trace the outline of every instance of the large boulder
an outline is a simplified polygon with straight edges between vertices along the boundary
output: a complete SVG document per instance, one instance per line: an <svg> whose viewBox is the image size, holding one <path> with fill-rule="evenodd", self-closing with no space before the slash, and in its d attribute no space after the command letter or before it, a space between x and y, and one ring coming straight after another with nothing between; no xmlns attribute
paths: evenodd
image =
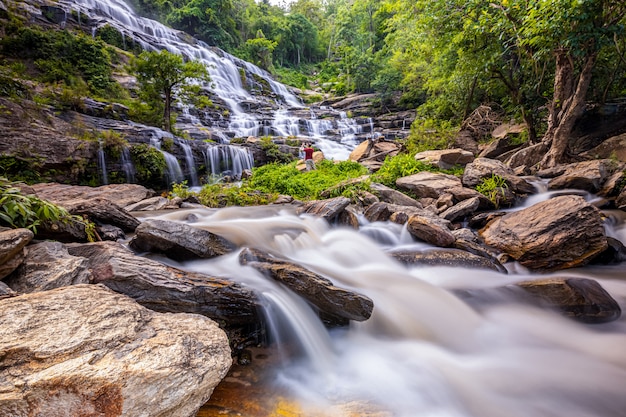
<svg viewBox="0 0 626 417"><path fill-rule="evenodd" d="M8 229L0 231L0 280L7 276L17 268L22 262L27 254L26 245L32 240L34 236L33 232L27 229L21 228L19 229Z"/></svg>
<svg viewBox="0 0 626 417"><path fill-rule="evenodd" d="M350 320L361 321L367 320L371 315L373 308L373 301L365 296L348 290L337 287L328 279L305 268L293 263L275 258L264 252L254 249L246 248L241 253L239 258L242 265L249 265L284 285L305 299L326 315Z"/></svg>
<svg viewBox="0 0 626 417"><path fill-rule="evenodd" d="M563 277L550 278L523 282L516 284L535 297L539 305L560 310L568 317L587 323L602 323L615 320L621 316L621 310L618 304L597 281L585 278Z"/></svg>
<svg viewBox="0 0 626 417"><path fill-rule="evenodd" d="M203 258L211 258L223 255L232 251L235 245L224 238L206 230L190 226L186 224L165 220L151 219L143 222L136 229L135 235L129 243L130 247L138 251L156 252L164 254L171 259L180 260Z"/></svg>
<svg viewBox="0 0 626 417"><path fill-rule="evenodd" d="M70 255L65 245L59 242L45 241L40 243L29 245L28 254L21 265L5 281L12 289L20 293L29 293L49 290L61 287L79 284L86 284L90 282L91 273L87 259Z"/></svg>
<svg viewBox="0 0 626 417"><path fill-rule="evenodd" d="M232 362L227 337L212 320L193 314L162 314L148 310L130 299L98 285L80 285L0 300L0 416L115 416L192 417L210 397L215 387L226 374Z"/></svg>
<svg viewBox="0 0 626 417"><path fill-rule="evenodd" d="M553 198L519 211L513 212L496 218L480 231L485 243L506 253L526 267L536 270L555 270L584 265L607 248L607 240L599 210L585 201L581 196L566 195Z"/></svg>
<svg viewBox="0 0 626 417"><path fill-rule="evenodd" d="M422 204L416 200L401 192L389 187L379 183L371 183L370 188L379 198L381 202L384 202L398 205L409 206L414 206L420 208L422 207Z"/></svg>
<svg viewBox="0 0 626 417"><path fill-rule="evenodd" d="M86 217L90 220L98 224L106 224L118 227L127 232L133 232L141 222L124 209L116 204L107 199L100 197L94 198L73 200L61 203L64 208L71 214Z"/></svg>
<svg viewBox="0 0 626 417"><path fill-rule="evenodd" d="M260 326L261 322L259 315L260 305L253 291L229 279L213 277L198 273L183 271L134 254L118 242L97 242L89 244L76 244L68 245L68 251L71 255L87 258L91 272L91 283L101 283L119 293L127 295L146 307L159 312L181 312L202 314L218 322L228 333L231 340L236 344L240 338L252 337L252 333Z"/></svg>

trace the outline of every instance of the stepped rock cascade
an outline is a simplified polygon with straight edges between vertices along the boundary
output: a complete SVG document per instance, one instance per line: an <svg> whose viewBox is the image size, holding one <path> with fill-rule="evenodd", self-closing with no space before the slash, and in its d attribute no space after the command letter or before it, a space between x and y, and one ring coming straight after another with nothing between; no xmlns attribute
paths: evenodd
<svg viewBox="0 0 626 417"><path fill-rule="evenodd" d="M242 138L264 136L299 137L314 143L328 159L345 160L360 141L380 135L370 117L351 118L345 111L334 110L331 106L317 106L305 107L300 100L289 88L273 79L268 72L226 52L153 20L139 16L127 3L121 0L60 0L56 5L65 11L65 20L78 16L77 23L96 37L99 29L108 25L117 30L121 35L125 45L135 44L146 50L165 50L205 63L212 81L203 86L203 92L209 96L217 106L217 110L203 110L179 103L175 104L177 119L175 125L177 130L186 132L193 139L225 145L229 144L232 138ZM189 184L199 184L196 165L204 159L203 147L182 145L180 153L172 152L184 167L182 171ZM168 160L169 181L180 179L174 163L168 155L164 154ZM226 171L237 171L237 167L225 167ZM133 178L125 170L126 178Z"/></svg>

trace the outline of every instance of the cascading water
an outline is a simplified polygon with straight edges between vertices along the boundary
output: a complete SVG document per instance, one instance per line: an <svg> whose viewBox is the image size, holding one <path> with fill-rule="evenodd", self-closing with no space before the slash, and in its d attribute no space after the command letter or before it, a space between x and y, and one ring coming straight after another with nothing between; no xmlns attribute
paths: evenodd
<svg viewBox="0 0 626 417"><path fill-rule="evenodd" d="M103 148L103 144L101 140L99 140L99 148L97 153L98 161L98 166L100 171L101 177L101 181L103 185L107 185L108 183L108 176L106 164L106 157L105 152Z"/></svg>
<svg viewBox="0 0 626 417"><path fill-rule="evenodd" d="M125 174L127 184L128 183L134 183L135 181L136 170L132 161L129 148L128 146L123 146L121 154L121 162L122 168Z"/></svg>
<svg viewBox="0 0 626 417"><path fill-rule="evenodd" d="M195 187L199 186L199 184L197 172L193 154L191 146L183 140L178 140L177 144L182 148L185 155L185 159L189 173L189 178L190 186Z"/></svg>
<svg viewBox="0 0 626 417"><path fill-rule="evenodd" d="M168 152L161 149L161 137L151 137L150 142L151 146L157 149L161 152L164 157L166 164L167 168L166 177L166 182L169 186L174 183L179 183L184 182L185 178L179 163L175 156Z"/></svg>
<svg viewBox="0 0 626 417"><path fill-rule="evenodd" d="M240 179L244 170L252 169L254 160L250 151L245 148L228 145L217 145L207 147L205 151L205 160L207 168L213 177L218 177L223 174L228 175L236 179Z"/></svg>
<svg viewBox="0 0 626 417"><path fill-rule="evenodd" d="M285 208L228 208L217 211L193 210L194 227L204 228L225 237L240 246L258 248L301 265L327 277L337 285L366 295L375 302L371 319L338 331L322 331L311 308L294 307L293 294L265 278L255 270L236 264L236 253L217 260L187 262L183 267L215 276L235 276L262 295L274 323L288 322L273 329L275 340L300 340L301 358L289 357L275 372L275 381L302 402L303 415L327 416L462 417L615 417L624 416L626 376L626 318L612 323L593 326L578 324L554 312L509 301L474 309L452 293L450 289L487 289L551 275L503 274L485 270L441 267L405 267L391 258L386 252L408 243L401 227L380 222L369 224L367 233L331 227L323 220L307 216L297 216ZM587 268L568 271L568 275L580 275L597 279L624 308L626 304L626 281L619 265L599 271ZM360 414L333 406L357 403L371 411ZM176 221L188 218L189 212L178 212L160 217ZM625 237L623 223L615 223L613 235ZM384 229L385 233L371 233L373 228Z"/></svg>

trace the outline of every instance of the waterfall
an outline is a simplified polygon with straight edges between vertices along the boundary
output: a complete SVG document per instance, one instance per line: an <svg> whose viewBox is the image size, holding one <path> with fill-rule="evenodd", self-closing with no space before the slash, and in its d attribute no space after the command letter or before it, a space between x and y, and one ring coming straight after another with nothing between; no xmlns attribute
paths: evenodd
<svg viewBox="0 0 626 417"><path fill-rule="evenodd" d="M238 265L236 253L216 259L183 263L180 267L213 276L235 277L258 294L271 321L272 340L278 343L289 340L287 356L281 363L272 362L266 384L278 384L282 391L270 386L266 392L298 402L299 415L331 416L374 415L401 417L431 416L454 417L615 417L624 415L626 376L626 317L607 325L582 325L549 310L512 301L504 297L497 303L474 309L454 294L453 289L496 289L520 281L545 278L547 275L507 274L461 267L406 267L392 259L387 251L407 243L400 227L382 222L369 223L367 235L347 228L334 228L322 219L296 215L283 207L244 208L233 207L219 210L197 209L158 216L164 219L183 221L193 212L193 226L209 230L243 247L254 247L303 266L329 279L338 287L350 289L370 297L374 303L372 318L336 332L321 328L313 310L297 300L294 294L250 267ZM623 307L626 300L626 283L622 264L598 269L578 269L570 274L597 278ZM622 222L612 234L626 238ZM245 398L250 390L242 383L238 394ZM383 243L370 239L371 235L379 236ZM382 229L380 233L371 233L374 228Z"/></svg>
<svg viewBox="0 0 626 417"><path fill-rule="evenodd" d="M228 175L236 179L240 178L244 170L253 168L253 157L250 151L245 148L229 145L216 145L205 148L205 159L207 168L211 173L213 177L219 177L223 175Z"/></svg>
<svg viewBox="0 0 626 417"><path fill-rule="evenodd" d="M199 186L198 176L197 174L196 167L192 150L191 146L184 140L178 140L177 144L182 148L185 155L185 159L189 173L190 183L189 185L193 187Z"/></svg>
<svg viewBox="0 0 626 417"><path fill-rule="evenodd" d="M123 146L121 154L121 162L122 168L125 174L127 184L128 183L135 183L135 177L136 171L130 155L130 150L128 146Z"/></svg>
<svg viewBox="0 0 626 417"><path fill-rule="evenodd" d="M286 137L291 136L299 136L300 134L299 123L300 119L298 117L290 116L286 110L279 110L275 112L273 121L272 128L278 136L282 136Z"/></svg>
<svg viewBox="0 0 626 417"><path fill-rule="evenodd" d="M99 144L99 148L97 154L97 162L98 166L101 176L101 181L103 185L108 185L108 176L105 157L106 156L103 147L102 139L98 139Z"/></svg>
<svg viewBox="0 0 626 417"><path fill-rule="evenodd" d="M182 170L178 161L175 156L168 152L161 149L161 138L153 136L150 140L150 144L161 152L164 157L166 164L167 168L166 177L166 182L169 186L174 183L182 183L185 179Z"/></svg>

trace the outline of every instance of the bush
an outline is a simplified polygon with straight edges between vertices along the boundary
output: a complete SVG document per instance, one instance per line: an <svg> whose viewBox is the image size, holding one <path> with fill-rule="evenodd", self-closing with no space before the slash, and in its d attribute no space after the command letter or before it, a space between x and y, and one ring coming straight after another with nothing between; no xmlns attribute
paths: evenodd
<svg viewBox="0 0 626 417"><path fill-rule="evenodd" d="M475 189L480 193L484 195L493 203L496 208L499 208L501 200L506 197L505 191L508 187L506 180L502 177L493 173L491 177L482 179Z"/></svg>
<svg viewBox="0 0 626 417"><path fill-rule="evenodd" d="M95 226L90 222L86 222L82 217L70 214L63 208L55 205L49 202L30 195L26 196L22 194L19 188L5 178L0 177L0 224L15 228L25 228L37 233L37 227L46 221L51 223L62 222L66 223L73 222L78 222L84 224L89 240L94 242L95 238Z"/></svg>

